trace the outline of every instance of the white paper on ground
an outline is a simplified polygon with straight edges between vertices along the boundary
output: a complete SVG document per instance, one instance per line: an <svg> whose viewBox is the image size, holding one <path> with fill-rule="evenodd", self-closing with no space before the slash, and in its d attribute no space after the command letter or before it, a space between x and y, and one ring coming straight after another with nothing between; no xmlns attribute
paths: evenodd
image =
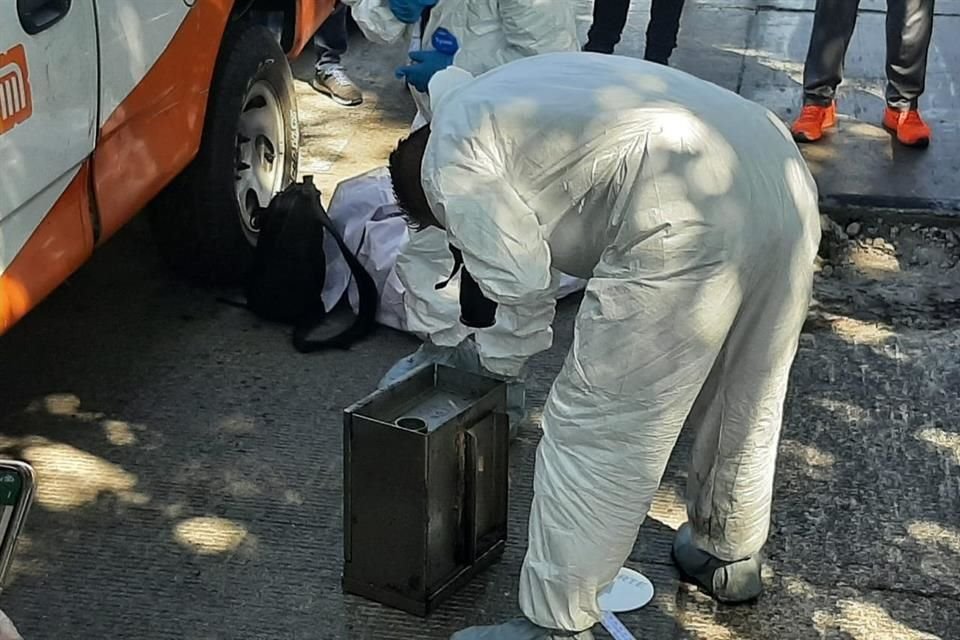
<svg viewBox="0 0 960 640"><path fill-rule="evenodd" d="M642 574L632 569L624 567L620 571L612 584L601 592L598 596L598 602L601 610L618 613L631 611L641 608L649 603L654 595L654 588L652 582Z"/></svg>
<svg viewBox="0 0 960 640"><path fill-rule="evenodd" d="M344 0L344 3L351 7L352 18L360 28L366 38L372 42L389 45L399 41L404 35L412 29L397 19L390 8L387 0Z"/></svg>

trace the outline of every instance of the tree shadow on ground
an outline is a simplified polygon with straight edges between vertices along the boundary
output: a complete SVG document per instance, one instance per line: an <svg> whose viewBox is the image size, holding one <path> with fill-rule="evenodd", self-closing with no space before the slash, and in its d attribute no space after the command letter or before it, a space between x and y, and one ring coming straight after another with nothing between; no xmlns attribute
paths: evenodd
<svg viewBox="0 0 960 640"><path fill-rule="evenodd" d="M523 552L537 429L525 426L512 458L511 544L502 562L473 582L429 620L421 621L340 593L340 411L399 357L414 348L413 340L376 339L345 357L304 358L289 353L288 335L196 295L166 276L158 276L143 237L124 245L121 236L73 281L0 343L4 365L0 409L4 451L40 461L66 480L33 512L5 605L29 637L250 638L371 638L444 637L464 624L490 621L516 612L516 577ZM879 339L831 323L804 337L792 378L770 543L768 595L758 606L736 609L717 607L684 590L643 614L673 623L688 637L801 638L820 633L834 638L909 637L919 628L946 634L960 626L956 604L957 546L957 434L950 420L958 414L955 324L937 330L889 332ZM569 343L576 298L562 304L555 349L536 358L530 392L533 407L541 406ZM670 527L650 519L632 561L654 574L665 566ZM682 496L688 434L684 434L663 484L665 491Z"/></svg>
<svg viewBox="0 0 960 640"><path fill-rule="evenodd" d="M335 628L344 617L340 592L340 414L362 391L373 387L386 365L414 349L414 341L385 334L345 352L303 357L289 347L289 330L261 322L173 279L157 262L146 227L137 220L1 342L0 451L38 466L40 495L29 519L3 606L28 637L206 638L350 637L337 632L325 636L306 633L325 619Z"/></svg>

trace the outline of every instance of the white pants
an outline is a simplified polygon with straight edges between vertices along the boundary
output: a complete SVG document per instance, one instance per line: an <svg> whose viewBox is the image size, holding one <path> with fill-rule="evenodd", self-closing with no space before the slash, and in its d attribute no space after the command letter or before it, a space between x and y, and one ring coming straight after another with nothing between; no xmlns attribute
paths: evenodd
<svg viewBox="0 0 960 640"><path fill-rule="evenodd" d="M576 322L574 342L545 406L542 440L538 448L528 550L521 575L520 602L525 615L540 626L578 632L598 622L597 592L611 582L631 552L683 424L696 430L687 491L688 512L697 546L723 560L738 560L759 552L767 537L775 464L788 376L809 302L819 230L815 216L786 231L784 241L754 239L760 250L746 249L734 263L721 258L702 260L699 265L662 263L648 270L600 267L589 285Z"/></svg>

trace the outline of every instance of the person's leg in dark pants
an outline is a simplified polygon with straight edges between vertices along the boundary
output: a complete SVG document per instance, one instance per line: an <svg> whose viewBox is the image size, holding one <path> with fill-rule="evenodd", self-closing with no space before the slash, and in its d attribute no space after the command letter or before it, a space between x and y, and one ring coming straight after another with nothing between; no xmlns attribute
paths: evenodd
<svg viewBox="0 0 960 640"><path fill-rule="evenodd" d="M650 12L650 18L646 33L646 45L644 59L666 65L672 53L676 47L681 17L684 5L684 0L652 0Z"/></svg>
<svg viewBox="0 0 960 640"><path fill-rule="evenodd" d="M932 132L920 117L917 111L919 98L924 91L928 51L932 35L934 7L934 0L888 0L886 24L887 48L887 73L888 83L886 91L887 108L884 118L885 127L895 132L899 141L908 146L926 147L929 143Z"/></svg>
<svg viewBox="0 0 960 640"><path fill-rule="evenodd" d="M828 106L834 101L836 89L842 79L844 58L856 24L859 0L817 0L813 27L803 75L804 103L822 106Z"/></svg>
<svg viewBox="0 0 960 640"><path fill-rule="evenodd" d="M797 142L814 142L822 138L825 130L832 128L836 125L835 93L841 81L845 55L856 24L859 0L817 0L813 26L803 74L803 109L791 128L793 136Z"/></svg>
<svg viewBox="0 0 960 640"><path fill-rule="evenodd" d="M934 5L934 0L888 0L888 7L886 23L887 41L887 72L888 84L886 92L887 103L890 107L901 110L916 108L919 97L924 92L928 51L932 36Z"/></svg>
<svg viewBox="0 0 960 640"><path fill-rule="evenodd" d="M340 57L346 52L348 35L346 20L347 14L345 5L338 3L334 11L321 26L314 36L314 44L317 54L317 59L312 86L319 92L327 95L337 103L347 106L354 106L362 103L362 94L343 69Z"/></svg>
<svg viewBox="0 0 960 640"><path fill-rule="evenodd" d="M621 37L624 28L626 24L630 6L630 0L595 0L593 11L593 22L588 33L588 39L583 51L612 54Z"/></svg>
<svg viewBox="0 0 960 640"><path fill-rule="evenodd" d="M653 0L646 35L646 46L644 59L666 65L676 46L684 0ZM612 54L621 37L627 21L631 0L594 0L593 23L589 31L587 43L584 47L584 51Z"/></svg>

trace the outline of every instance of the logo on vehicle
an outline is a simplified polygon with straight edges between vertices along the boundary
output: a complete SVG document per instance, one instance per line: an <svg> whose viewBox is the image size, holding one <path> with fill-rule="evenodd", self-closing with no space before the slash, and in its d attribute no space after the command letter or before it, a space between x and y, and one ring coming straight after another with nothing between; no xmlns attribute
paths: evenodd
<svg viewBox="0 0 960 640"><path fill-rule="evenodd" d="M31 117L33 110L32 99L25 48L22 44L16 46L0 55L0 136Z"/></svg>

